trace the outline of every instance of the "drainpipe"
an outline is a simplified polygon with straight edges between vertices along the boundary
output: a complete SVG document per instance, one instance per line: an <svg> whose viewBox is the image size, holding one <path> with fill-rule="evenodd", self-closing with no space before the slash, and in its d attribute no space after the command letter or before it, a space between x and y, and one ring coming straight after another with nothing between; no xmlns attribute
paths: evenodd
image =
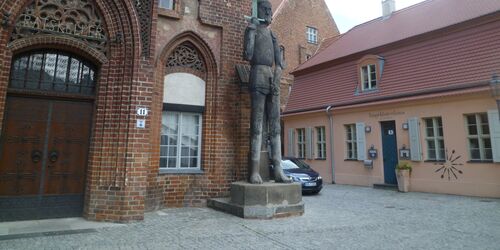
<svg viewBox="0 0 500 250"><path fill-rule="evenodd" d="M326 112L329 119L330 141L329 139L331 160L331 166L332 180L332 184L335 184L335 171L334 152L334 141L333 122L333 116L332 112L331 112L333 108L332 106L328 106L326 109Z"/></svg>

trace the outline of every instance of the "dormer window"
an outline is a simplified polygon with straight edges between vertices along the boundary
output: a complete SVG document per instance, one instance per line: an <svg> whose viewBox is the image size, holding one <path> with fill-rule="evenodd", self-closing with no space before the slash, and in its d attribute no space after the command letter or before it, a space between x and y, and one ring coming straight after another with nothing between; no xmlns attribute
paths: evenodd
<svg viewBox="0 0 500 250"><path fill-rule="evenodd" d="M358 82L357 93L364 92L368 92L379 89L380 81L381 81L385 62L384 58L376 55L368 55L361 58L358 62Z"/></svg>
<svg viewBox="0 0 500 250"><path fill-rule="evenodd" d="M159 7L162 8L166 9L173 10L175 6L175 0L159 0Z"/></svg>
<svg viewBox="0 0 500 250"><path fill-rule="evenodd" d="M370 64L361 67L361 79L362 87L363 91L368 90L372 90L377 88L377 78L376 65L374 64Z"/></svg>

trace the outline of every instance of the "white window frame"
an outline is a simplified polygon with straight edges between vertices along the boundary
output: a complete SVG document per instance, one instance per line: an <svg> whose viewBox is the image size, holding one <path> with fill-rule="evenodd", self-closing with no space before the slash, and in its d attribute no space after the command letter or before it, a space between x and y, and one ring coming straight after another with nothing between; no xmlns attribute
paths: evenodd
<svg viewBox="0 0 500 250"><path fill-rule="evenodd" d="M472 161L493 161L493 156L491 135L491 129L489 126L489 118L487 113L477 113L473 114L465 114L465 120L467 136L467 146L469 158ZM478 148L480 155L479 159L473 157L471 145L471 140L478 140L478 144L479 148ZM476 135L471 135L469 129L470 125L467 118L474 115L476 124L475 125L477 133ZM490 134L484 134L482 126L487 124ZM489 149L491 152L492 158L486 158L486 151ZM486 142L488 139L490 142L490 148L486 148ZM486 118L486 122L484 123L481 122L481 116L483 116Z"/></svg>
<svg viewBox="0 0 500 250"><path fill-rule="evenodd" d="M176 0L159 0L159 7L165 9L173 10L175 6L176 2Z"/></svg>
<svg viewBox="0 0 500 250"><path fill-rule="evenodd" d="M378 86L377 79L377 68L375 64L369 64L361 66L360 75L361 73L361 86L363 91L367 91L377 89L377 84Z"/></svg>
<svg viewBox="0 0 500 250"><path fill-rule="evenodd" d="M425 126L425 136L427 151L427 160L434 161L442 161L446 160L445 146L444 139L444 135L442 119L441 117L434 117L430 118L423 118ZM431 150L433 150L435 156L434 158L430 157ZM430 128L433 132L433 136L429 135L428 130ZM429 121L432 123L432 128L427 126ZM430 143L434 143L434 149L431 149ZM441 122L441 127L439 127L439 122Z"/></svg>
<svg viewBox="0 0 500 250"><path fill-rule="evenodd" d="M305 137L306 135L305 128L298 128L297 130L296 128L297 136L297 158L300 158L305 159L306 155L306 142Z"/></svg>
<svg viewBox="0 0 500 250"><path fill-rule="evenodd" d="M326 159L326 131L324 126L319 126L321 127L316 127L316 133L317 135L316 140L317 138L316 145L316 154L318 159Z"/></svg>
<svg viewBox="0 0 500 250"><path fill-rule="evenodd" d="M317 44L318 42L318 31L317 29L313 27L307 26L307 30L306 32L308 44L309 43Z"/></svg>
<svg viewBox="0 0 500 250"><path fill-rule="evenodd" d="M160 170L201 170L201 153L202 147L201 149L202 135L202 124L203 114L201 113L182 112L172 111L162 111L162 121L164 115L175 114L179 115L178 121L177 142L176 147L177 151L176 158L176 167L168 167L168 160L167 165L163 166L161 163L161 159L167 159L170 157L161 155L161 147L168 147L168 143L164 145L160 144ZM198 144L196 146L198 150L196 157L197 160L196 167L185 167L181 166L181 162L182 158L187 158L182 156L182 136L184 135L183 131L183 127L184 127L182 123L183 119L183 115L187 114L192 115L196 115L198 118L198 131L197 140ZM164 134L160 133L162 137ZM191 159L191 156L187 157Z"/></svg>
<svg viewBox="0 0 500 250"><path fill-rule="evenodd" d="M347 124L349 125L344 125L345 127L346 136L345 139L346 143L345 158L347 160L358 160L358 152L357 143L358 145L357 136L357 131L356 124ZM352 149L350 152L349 148L349 144L350 145ZM351 134L351 138L349 138L349 133Z"/></svg>

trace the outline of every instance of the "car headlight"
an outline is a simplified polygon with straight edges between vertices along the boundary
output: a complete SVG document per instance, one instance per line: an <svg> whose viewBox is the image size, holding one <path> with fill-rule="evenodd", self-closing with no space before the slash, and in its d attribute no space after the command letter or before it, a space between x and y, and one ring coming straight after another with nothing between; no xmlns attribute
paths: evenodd
<svg viewBox="0 0 500 250"><path fill-rule="evenodd" d="M300 182L300 178L297 177L292 175L287 176L291 179L292 179L293 182Z"/></svg>
<svg viewBox="0 0 500 250"><path fill-rule="evenodd" d="M319 175L317 179L319 180L322 180L322 177L320 176Z"/></svg>

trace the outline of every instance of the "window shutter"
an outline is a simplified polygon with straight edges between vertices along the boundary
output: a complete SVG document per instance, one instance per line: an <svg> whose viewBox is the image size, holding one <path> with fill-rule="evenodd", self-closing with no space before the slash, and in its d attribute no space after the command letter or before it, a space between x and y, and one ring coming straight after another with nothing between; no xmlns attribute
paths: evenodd
<svg viewBox="0 0 500 250"><path fill-rule="evenodd" d="M357 148L357 160L362 161L366 160L366 148L365 129L365 124L363 123L356 123L356 128Z"/></svg>
<svg viewBox="0 0 500 250"><path fill-rule="evenodd" d="M500 163L500 127L499 112L496 110L489 110L488 113L488 119L489 123L490 133L492 148L493 157L493 161L497 163Z"/></svg>
<svg viewBox="0 0 500 250"><path fill-rule="evenodd" d="M295 152L294 148L295 144L295 129L291 128L288 131L288 155L289 157L293 157L295 156Z"/></svg>
<svg viewBox="0 0 500 250"><path fill-rule="evenodd" d="M420 135L419 120L417 117L413 117L408 119L409 130L410 140L411 160L414 161L421 161L422 159L422 152L420 140Z"/></svg>
<svg viewBox="0 0 500 250"><path fill-rule="evenodd" d="M313 135L312 137L312 132L313 132L311 127L307 127L309 128L306 128L306 158L309 159L313 159L313 154L312 141Z"/></svg>

